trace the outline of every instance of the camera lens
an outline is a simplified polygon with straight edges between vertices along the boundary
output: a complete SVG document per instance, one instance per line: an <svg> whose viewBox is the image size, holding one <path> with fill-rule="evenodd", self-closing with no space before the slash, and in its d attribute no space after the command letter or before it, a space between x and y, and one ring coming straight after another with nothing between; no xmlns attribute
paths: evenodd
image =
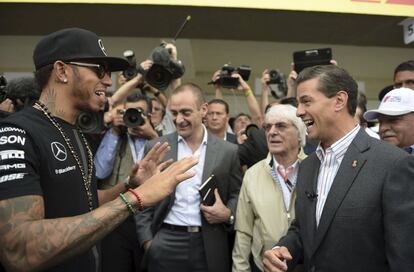
<svg viewBox="0 0 414 272"><path fill-rule="evenodd" d="M245 132L245 134L248 136L246 137L250 137L253 131L260 129L258 127L258 126L252 123L253 124L250 124L246 127Z"/></svg>
<svg viewBox="0 0 414 272"><path fill-rule="evenodd" d="M138 108L130 108L126 110L123 117L123 120L126 126L131 128L139 126L142 126L145 122L145 121L142 115L143 113L142 109Z"/></svg>
<svg viewBox="0 0 414 272"><path fill-rule="evenodd" d="M169 84L172 80L172 76L170 72L160 65L154 64L153 64L146 74L145 78L148 83L149 84L154 87L160 90L165 90L167 89Z"/></svg>
<svg viewBox="0 0 414 272"><path fill-rule="evenodd" d="M127 68L127 69L123 71L123 75L127 81L131 80L133 78L138 74L138 70L134 67L131 67Z"/></svg>
<svg viewBox="0 0 414 272"><path fill-rule="evenodd" d="M103 123L103 112L81 112L76 121L76 124L79 129L84 133L96 134L100 133L103 129L104 128Z"/></svg>

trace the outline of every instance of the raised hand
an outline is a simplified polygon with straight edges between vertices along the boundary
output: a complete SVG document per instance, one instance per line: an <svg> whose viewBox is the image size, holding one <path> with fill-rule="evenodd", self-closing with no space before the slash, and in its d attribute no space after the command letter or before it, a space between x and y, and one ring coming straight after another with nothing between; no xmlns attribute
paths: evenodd
<svg viewBox="0 0 414 272"><path fill-rule="evenodd" d="M168 143L159 144L161 143L156 143L154 146L141 161L137 162L133 167L131 171L130 178L130 183L135 186L139 186L154 175L159 174L159 172L167 166L172 162L171 160L161 163L165 155L170 149Z"/></svg>
<svg viewBox="0 0 414 272"><path fill-rule="evenodd" d="M195 175L195 171L187 171L191 168L198 163L198 157L192 156L180 160L173 163L161 172L151 177L143 184L139 187L135 189L140 196L142 200L144 206L152 206L166 197L172 193L177 184Z"/></svg>

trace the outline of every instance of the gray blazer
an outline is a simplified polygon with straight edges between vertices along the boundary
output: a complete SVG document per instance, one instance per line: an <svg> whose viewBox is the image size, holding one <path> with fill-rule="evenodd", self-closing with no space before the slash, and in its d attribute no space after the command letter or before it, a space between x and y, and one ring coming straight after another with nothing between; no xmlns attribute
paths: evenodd
<svg viewBox="0 0 414 272"><path fill-rule="evenodd" d="M226 206L232 210L233 215L236 215L237 201L242 179L237 151L237 146L212 136L209 132L207 140L206 154L204 167L202 181L206 180L213 173L217 178L220 196ZM202 215L202 232L208 267L210 272L225 272L230 270L230 250L228 246L227 232L229 231L227 224L209 224ZM144 242L153 238L160 228L165 218L173 205L175 197L175 193L172 194L154 207L147 209L135 217L137 226L138 238L141 247ZM145 153L157 142L169 142L171 149L164 160L172 159L177 160L177 145L178 137L177 133L172 133L147 143Z"/></svg>
<svg viewBox="0 0 414 272"><path fill-rule="evenodd" d="M279 241L278 245L287 247L294 258L292 266L300 259L304 260L305 271L332 272L341 271L354 272L383 272L387 271L400 272L414 271L414 236L412 232L414 228L414 157L395 147L366 135L365 131L361 129L349 147L344 157L327 198L318 228L316 228L315 217L316 200L311 193L316 191L317 180L320 162L315 153L302 162L299 172L297 189L296 218L286 236Z"/></svg>

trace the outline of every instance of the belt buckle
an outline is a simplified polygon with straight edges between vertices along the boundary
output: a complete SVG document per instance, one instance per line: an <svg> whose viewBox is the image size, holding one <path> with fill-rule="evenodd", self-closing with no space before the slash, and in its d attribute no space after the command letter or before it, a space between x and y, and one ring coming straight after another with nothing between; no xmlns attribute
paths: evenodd
<svg viewBox="0 0 414 272"><path fill-rule="evenodd" d="M191 233L195 233L200 232L200 228L197 226L187 226L187 232Z"/></svg>

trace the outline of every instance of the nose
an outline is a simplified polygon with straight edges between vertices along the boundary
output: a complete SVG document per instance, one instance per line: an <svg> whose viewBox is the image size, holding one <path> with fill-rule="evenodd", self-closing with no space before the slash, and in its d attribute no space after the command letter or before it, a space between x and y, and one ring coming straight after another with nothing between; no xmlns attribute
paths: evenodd
<svg viewBox="0 0 414 272"><path fill-rule="evenodd" d="M297 107L296 115L299 117L305 116L304 115L305 113L303 105L300 103L299 103Z"/></svg>
<svg viewBox="0 0 414 272"><path fill-rule="evenodd" d="M384 133L385 132L390 129L390 122L389 122L385 119L380 119L379 122L379 133L380 135Z"/></svg>
<svg viewBox="0 0 414 272"><path fill-rule="evenodd" d="M178 113L175 118L175 122L176 124L181 123L184 119L182 115L183 114Z"/></svg>
<svg viewBox="0 0 414 272"><path fill-rule="evenodd" d="M108 87L112 86L112 80L110 74L111 73L105 73L105 75L102 79L102 83Z"/></svg>

